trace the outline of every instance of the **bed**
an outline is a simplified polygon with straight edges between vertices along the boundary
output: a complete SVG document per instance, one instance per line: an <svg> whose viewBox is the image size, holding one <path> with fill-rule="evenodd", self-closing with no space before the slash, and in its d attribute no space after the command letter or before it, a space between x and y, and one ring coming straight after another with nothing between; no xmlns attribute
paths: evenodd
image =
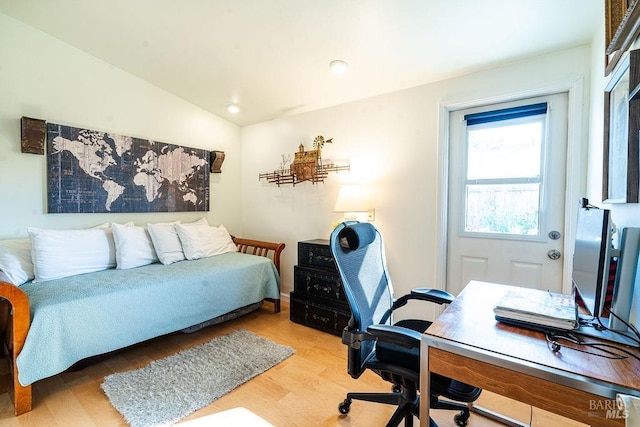
<svg viewBox="0 0 640 427"><path fill-rule="evenodd" d="M156 337L182 330L188 331L226 319L230 313L244 312L259 307L264 299L273 303L275 313L280 310L279 258L285 244L237 238L233 237L239 252L231 252L201 259L187 260L166 265L156 263L126 270L111 269L42 282L28 282L19 287L5 282L0 282L0 296L10 304L13 313L6 322L5 346L12 366L15 414L20 415L31 410L31 384L64 371L81 360L113 351Z"/></svg>

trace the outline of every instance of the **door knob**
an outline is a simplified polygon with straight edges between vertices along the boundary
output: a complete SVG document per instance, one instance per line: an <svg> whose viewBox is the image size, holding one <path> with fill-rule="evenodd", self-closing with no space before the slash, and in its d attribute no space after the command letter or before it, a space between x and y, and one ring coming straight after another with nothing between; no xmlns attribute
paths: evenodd
<svg viewBox="0 0 640 427"><path fill-rule="evenodd" d="M556 260L560 258L561 256L561 252L555 249L552 249L547 252L548 257L553 260Z"/></svg>

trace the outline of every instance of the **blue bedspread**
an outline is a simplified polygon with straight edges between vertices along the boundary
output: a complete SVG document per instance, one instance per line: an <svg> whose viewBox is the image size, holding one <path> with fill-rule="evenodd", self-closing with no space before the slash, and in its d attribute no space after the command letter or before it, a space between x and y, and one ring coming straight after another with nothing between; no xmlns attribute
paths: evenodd
<svg viewBox="0 0 640 427"><path fill-rule="evenodd" d="M17 358L20 384L26 385L64 371L79 360L125 347L155 337L180 330L264 299L281 297L279 277L272 261L264 257L238 253L227 253L203 259L179 262L169 265L154 264L127 270L113 269L38 283L28 283L21 286L30 298L32 323L22 350Z"/></svg>

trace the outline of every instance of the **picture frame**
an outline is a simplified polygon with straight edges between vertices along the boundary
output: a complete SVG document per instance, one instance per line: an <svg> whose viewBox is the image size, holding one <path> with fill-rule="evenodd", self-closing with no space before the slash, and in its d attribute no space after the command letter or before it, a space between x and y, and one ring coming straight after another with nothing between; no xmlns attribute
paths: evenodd
<svg viewBox="0 0 640 427"><path fill-rule="evenodd" d="M638 121L630 119L637 115L637 111L632 112L632 108L638 111L637 101L633 101L634 105L632 106L629 99L630 91L630 65L632 56L635 63L639 57L635 54L625 56L613 73L604 91L604 123L603 168L602 198L604 203L638 203L638 171L640 163L638 159L638 146L639 136Z"/></svg>
<svg viewBox="0 0 640 427"><path fill-rule="evenodd" d="M605 48L612 46L612 42L620 26L628 8L628 0L605 0Z"/></svg>
<svg viewBox="0 0 640 427"><path fill-rule="evenodd" d="M640 33L640 0L605 0L605 44L606 48L605 67L605 76L607 76L614 70L624 54L633 43Z"/></svg>

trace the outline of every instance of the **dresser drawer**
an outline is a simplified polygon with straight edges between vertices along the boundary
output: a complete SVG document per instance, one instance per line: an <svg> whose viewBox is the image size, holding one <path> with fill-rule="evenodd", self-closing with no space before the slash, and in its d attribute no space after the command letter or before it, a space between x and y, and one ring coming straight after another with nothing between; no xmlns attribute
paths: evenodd
<svg viewBox="0 0 640 427"><path fill-rule="evenodd" d="M313 267L317 267L336 271L336 267L330 249L328 240L317 239L319 240L314 240L298 242L298 264L301 265Z"/></svg>
<svg viewBox="0 0 640 427"><path fill-rule="evenodd" d="M347 306L345 294L338 273L319 269L299 266L294 266L294 291L300 294L304 294L307 296L331 300L333 303L338 302L342 305Z"/></svg>
<svg viewBox="0 0 640 427"><path fill-rule="evenodd" d="M290 295L290 320L297 323L339 336L341 336L343 330L347 325L350 318L350 314L348 310L346 311L339 308L331 307L325 305L320 301L297 295L294 291Z"/></svg>

